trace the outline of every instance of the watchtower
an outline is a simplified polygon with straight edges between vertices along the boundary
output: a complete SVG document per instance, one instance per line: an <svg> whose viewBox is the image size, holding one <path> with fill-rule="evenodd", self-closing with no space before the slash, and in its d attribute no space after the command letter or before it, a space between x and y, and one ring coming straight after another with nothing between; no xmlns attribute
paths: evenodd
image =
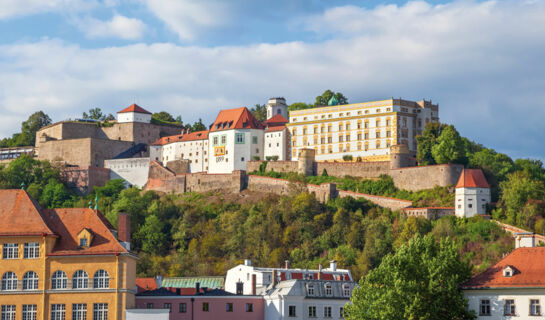
<svg viewBox="0 0 545 320"><path fill-rule="evenodd" d="M393 169L401 168L410 166L409 165L409 151L407 146L403 144L399 144L401 145L392 145L390 148L390 168Z"/></svg>
<svg viewBox="0 0 545 320"><path fill-rule="evenodd" d="M281 97L276 97L278 98L270 98L268 101L267 108L266 106L267 112L267 120L271 119L273 117L278 114L282 115L284 118L288 119L288 112L287 110L288 106L287 106L285 98Z"/></svg>

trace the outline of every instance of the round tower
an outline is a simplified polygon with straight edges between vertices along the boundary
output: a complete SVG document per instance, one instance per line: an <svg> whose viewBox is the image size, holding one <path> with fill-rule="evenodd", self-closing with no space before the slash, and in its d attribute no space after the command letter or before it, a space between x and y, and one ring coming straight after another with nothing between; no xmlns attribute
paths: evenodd
<svg viewBox="0 0 545 320"><path fill-rule="evenodd" d="M299 149L298 152L299 152L298 161L298 172L305 175L310 176L314 174L315 151L314 149Z"/></svg>
<svg viewBox="0 0 545 320"><path fill-rule="evenodd" d="M409 151L407 146L403 144L399 144L401 145L392 145L390 148L390 168L393 169L401 168L410 166L409 165Z"/></svg>
<svg viewBox="0 0 545 320"><path fill-rule="evenodd" d="M266 106L267 112L267 120L272 118L273 117L278 114L282 115L284 118L288 119L288 109L287 111L288 106L287 106L285 98L281 97L276 97L278 98L270 98L268 101L267 108Z"/></svg>

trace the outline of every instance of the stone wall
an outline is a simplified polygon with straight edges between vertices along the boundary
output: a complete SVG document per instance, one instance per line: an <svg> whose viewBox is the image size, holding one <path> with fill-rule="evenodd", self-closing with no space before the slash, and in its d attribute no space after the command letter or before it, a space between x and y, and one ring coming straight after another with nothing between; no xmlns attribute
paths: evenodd
<svg viewBox="0 0 545 320"><path fill-rule="evenodd" d="M125 180L127 184L141 188L147 183L148 175L149 175L150 159L148 158L130 158L126 159L119 159L105 160L105 168L110 169L110 179L121 179Z"/></svg>
<svg viewBox="0 0 545 320"><path fill-rule="evenodd" d="M455 185L463 169L463 165L453 164L451 165L448 164L444 165L438 165L426 166L410 167L390 170L389 175L393 178L395 186L400 189L405 189L411 191L415 191L432 188L436 186L446 186Z"/></svg>
<svg viewBox="0 0 545 320"><path fill-rule="evenodd" d="M200 173L186 174L186 192L204 192L218 190L224 190L230 192L237 193L246 188L246 173L243 171L234 171L230 174L214 174Z"/></svg>
<svg viewBox="0 0 545 320"><path fill-rule="evenodd" d="M92 192L95 186L104 186L106 182L110 179L110 169L93 167L68 167L61 170L61 179L65 182L67 186L78 194L82 195L86 195Z"/></svg>
<svg viewBox="0 0 545 320"><path fill-rule="evenodd" d="M281 172L282 173L296 172L298 167L296 161L268 161L267 164L266 170L269 171ZM247 172L251 172L258 171L260 166L264 161L247 161Z"/></svg>
<svg viewBox="0 0 545 320"><path fill-rule="evenodd" d="M345 197L350 196L354 198L362 198L366 199L375 204L381 207L388 208L394 211L409 207L412 205L412 201L405 200L393 198L374 195L364 194L350 191L338 190L338 197L342 198Z"/></svg>
<svg viewBox="0 0 545 320"><path fill-rule="evenodd" d="M376 178L383 174L388 174L390 170L390 162L381 161L383 162L336 162L338 163L330 162L316 162L316 174L320 176L325 168L326 172L330 176L340 177L349 176L368 179Z"/></svg>

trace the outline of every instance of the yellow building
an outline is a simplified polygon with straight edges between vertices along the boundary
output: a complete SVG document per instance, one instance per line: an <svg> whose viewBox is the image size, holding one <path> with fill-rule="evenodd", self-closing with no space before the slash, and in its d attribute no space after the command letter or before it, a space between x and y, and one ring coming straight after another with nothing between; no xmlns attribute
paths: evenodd
<svg viewBox="0 0 545 320"><path fill-rule="evenodd" d="M355 161L359 158L363 161L390 161L390 146L397 145L406 145L411 155L416 155L416 136L421 134L427 123L439 121L438 105L425 100L416 102L393 98L385 100L342 105L335 105L336 99L332 105L290 112L288 128L291 132L292 159L297 160L299 148L315 149L317 161L327 161L342 160L344 155L351 155Z"/></svg>
<svg viewBox="0 0 545 320"><path fill-rule="evenodd" d="M0 190L0 244L2 248L0 264L1 287L0 294L1 318L6 320L19 319L29 320L38 319L124 319L124 309L134 307L136 256L128 251L129 220L127 215L119 215L119 241L114 229L101 213L95 210L79 208L44 210L22 190Z"/></svg>

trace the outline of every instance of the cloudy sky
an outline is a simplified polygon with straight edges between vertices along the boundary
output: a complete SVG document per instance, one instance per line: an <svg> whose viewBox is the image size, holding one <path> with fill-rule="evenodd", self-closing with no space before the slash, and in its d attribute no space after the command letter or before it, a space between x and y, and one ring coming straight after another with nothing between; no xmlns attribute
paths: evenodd
<svg viewBox="0 0 545 320"><path fill-rule="evenodd" d="M515 157L545 159L545 33L545 0L485 1L429 1L247 0L0 0L0 137L9 136L20 129L20 123L33 111L43 110L55 121L78 117L89 108L98 107L111 114L135 102L152 112L165 110L189 123L201 117L206 124L213 120L219 109L264 103L271 96L283 96L291 103L299 101L310 102L326 89L343 92L352 103L396 97L412 100L429 99L440 104L440 121L456 125L462 135Z"/></svg>

